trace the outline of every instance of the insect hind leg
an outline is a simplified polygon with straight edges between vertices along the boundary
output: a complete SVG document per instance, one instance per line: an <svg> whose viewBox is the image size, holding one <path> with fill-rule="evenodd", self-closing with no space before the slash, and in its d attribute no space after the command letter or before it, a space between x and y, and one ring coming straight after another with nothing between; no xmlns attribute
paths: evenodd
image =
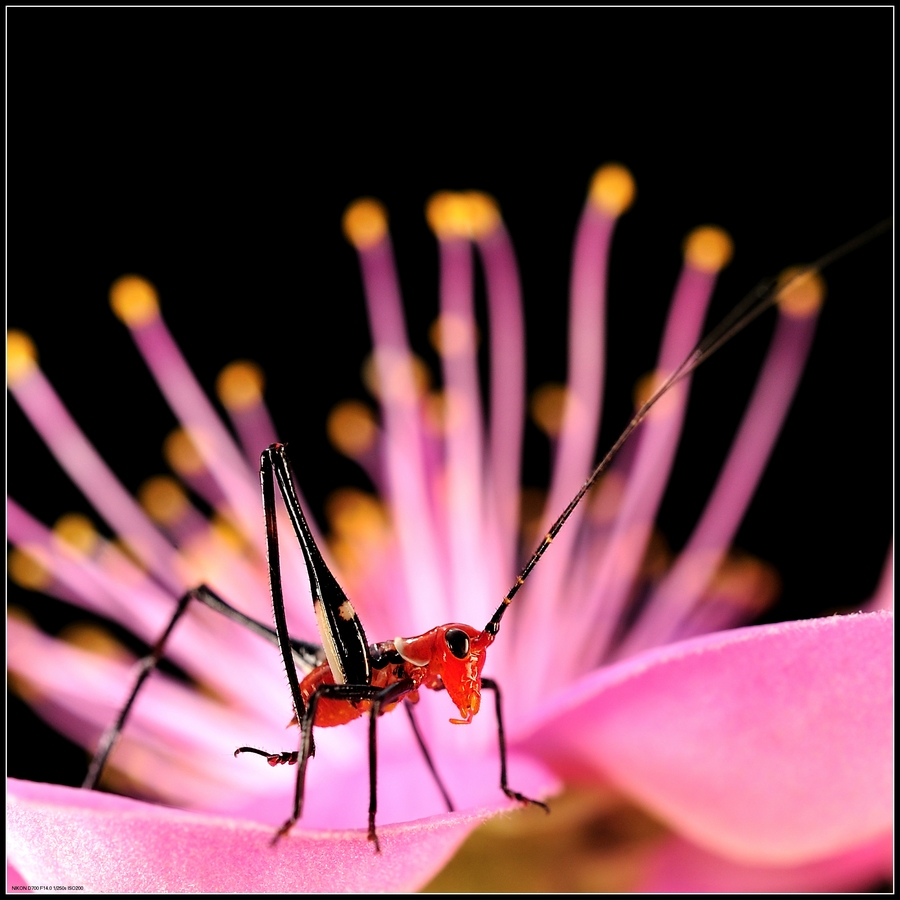
<svg viewBox="0 0 900 900"><path fill-rule="evenodd" d="M179 600L172 616L161 635L148 654L139 661L137 677L131 691L117 717L101 738L82 785L83 789L95 789L128 719L134 704L145 682L158 666L172 631L187 609L192 600L196 601L272 641L271 630L235 609L203 584L183 594Z"/></svg>

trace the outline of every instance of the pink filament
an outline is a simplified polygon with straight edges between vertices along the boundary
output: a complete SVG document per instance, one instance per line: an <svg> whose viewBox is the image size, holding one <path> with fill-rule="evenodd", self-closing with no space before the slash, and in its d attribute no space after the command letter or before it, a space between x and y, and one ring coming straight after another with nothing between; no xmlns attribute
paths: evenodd
<svg viewBox="0 0 900 900"><path fill-rule="evenodd" d="M254 488L255 472L241 456L233 440L201 388L162 319L160 315L143 327L130 329L133 338L166 400L187 431L195 447L226 497L247 540L264 553L264 534L261 528L260 501Z"/></svg>
<svg viewBox="0 0 900 900"><path fill-rule="evenodd" d="M616 219L600 210L588 199L578 227L574 251L570 298L568 395L541 532L545 533L579 488L592 465L601 412L605 359L605 322L606 288L609 251ZM579 507L573 513L563 530L554 541L553 552L544 559L532 578L528 594L532 598L518 611L513 636L550 633L562 607L568 605L564 586L585 508ZM521 675L535 687L544 677L541 667L529 665Z"/></svg>
<svg viewBox="0 0 900 900"><path fill-rule="evenodd" d="M493 231L477 243L486 279L490 337L490 417L487 456L486 488L492 503L492 512L499 543L496 569L506 578L514 571L517 561L517 532L522 445L524 434L525 386L525 332L519 275L512 243L504 226L500 222Z"/></svg>
<svg viewBox="0 0 900 900"><path fill-rule="evenodd" d="M743 420L707 506L691 537L672 568L653 593L642 618L622 648L622 656L646 647L665 643L672 639L680 622L687 617L715 574L733 540L777 439L803 371L815 330L817 315L799 318L780 314L774 336Z"/></svg>
<svg viewBox="0 0 900 900"><path fill-rule="evenodd" d="M650 415L643 425L623 500L611 534L599 556L599 564L591 578L589 590L567 615L582 624L578 631L580 650L569 655L568 662L573 676L580 670L593 667L604 655L618 625L639 570L655 516L670 473L683 423L689 386L688 378L668 394L665 408L657 408L658 416ZM657 367L662 372L671 372L677 367L699 340L704 317L715 282L715 275L695 270L686 263L681 273L667 321ZM588 559L595 555L588 553L583 556Z"/></svg>
<svg viewBox="0 0 900 900"><path fill-rule="evenodd" d="M175 549L167 542L111 470L77 425L40 369L35 368L26 378L9 386L24 412L62 467L112 529L121 536L140 560L177 596L187 587L178 572Z"/></svg>
<svg viewBox="0 0 900 900"><path fill-rule="evenodd" d="M262 558L266 554L265 533L256 464L248 465L231 436L198 383L160 315L144 327L130 329L136 344L166 400L185 429L207 469L224 494L232 517L246 540ZM289 620L309 636L316 634L314 617L309 599L309 582L300 550L293 538L291 525L280 501L276 499L280 557L282 566L285 604L289 612ZM329 565L330 559L320 531L298 486L298 496L313 535ZM268 431L269 425L260 419L261 426Z"/></svg>
<svg viewBox="0 0 900 900"><path fill-rule="evenodd" d="M225 408L238 436L244 456L252 470L256 471L259 465L261 451L278 440L277 433L265 402L261 400L251 406L240 409Z"/></svg>
<svg viewBox="0 0 900 900"><path fill-rule="evenodd" d="M423 436L409 348L390 240L386 237L377 244L359 252L373 342L375 363L380 384L384 434L383 457L387 472L388 497L400 545L404 579L392 599L398 622L406 623L404 628L424 631L433 626L423 615L423 610L447 610L449 605L440 576L441 568L434 520L428 497L423 450ZM415 602L418 597L430 597L429 605Z"/></svg>
<svg viewBox="0 0 900 900"><path fill-rule="evenodd" d="M485 560L490 558L482 506L483 462L483 440L482 415L474 337L475 333L472 257L470 242L462 239L440 240L440 278L441 322L464 333L453 338L460 345L442 349L445 391L450 405L445 436L445 495L443 504L446 515L446 529L449 543L453 596L450 618L465 622L473 621L489 607L492 599L486 590L489 580Z"/></svg>
<svg viewBox="0 0 900 900"><path fill-rule="evenodd" d="M894 607L893 572L894 554L892 542L887 555L875 593L868 603L864 608L867 611L887 610L892 612Z"/></svg>

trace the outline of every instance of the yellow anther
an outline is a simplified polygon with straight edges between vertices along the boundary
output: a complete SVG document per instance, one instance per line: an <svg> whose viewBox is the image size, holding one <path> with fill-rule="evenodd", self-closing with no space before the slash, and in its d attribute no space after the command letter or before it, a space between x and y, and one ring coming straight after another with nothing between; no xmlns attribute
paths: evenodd
<svg viewBox="0 0 900 900"><path fill-rule="evenodd" d="M260 366L249 360L239 360L229 364L219 373L216 383L217 396L226 408L233 411L241 411L255 407L260 403L265 382L264 374Z"/></svg>
<svg viewBox="0 0 900 900"><path fill-rule="evenodd" d="M598 169L592 179L589 190L589 197L592 204L605 214L613 216L619 216L633 204L636 193L636 186L633 176L627 168L618 163L608 163Z"/></svg>
<svg viewBox="0 0 900 900"><path fill-rule="evenodd" d="M166 438L163 445L163 455L170 467L179 475L188 476L198 474L203 471L205 467L202 459L195 446L186 432L180 428L176 428Z"/></svg>
<svg viewBox="0 0 900 900"><path fill-rule="evenodd" d="M329 441L343 454L352 458L358 458L373 447L377 434L377 426L374 414L366 404L355 400L345 400L335 406L328 415L326 426Z"/></svg>
<svg viewBox="0 0 900 900"><path fill-rule="evenodd" d="M14 385L22 381L37 369L37 353L35 345L31 338L24 332L17 330L9 330L7 334L7 378L10 385Z"/></svg>
<svg viewBox="0 0 900 900"><path fill-rule="evenodd" d="M56 522L53 528L53 532L57 539L63 543L65 547L83 556L91 556L94 552L100 539L90 519L79 513L69 513L60 517Z"/></svg>
<svg viewBox="0 0 900 900"><path fill-rule="evenodd" d="M525 486L521 488L519 498L519 511L520 533L523 543L530 547L536 546L539 538L539 529L542 524L542 517L547 498L546 492L537 488Z"/></svg>
<svg viewBox="0 0 900 900"><path fill-rule="evenodd" d="M657 370L652 370L639 378L635 385L633 392L634 411L641 409L663 385L671 373L667 373ZM674 387L658 399L648 415L660 418L670 413L676 405L678 395Z"/></svg>
<svg viewBox="0 0 900 900"><path fill-rule="evenodd" d="M74 622L64 627L58 634L58 638L68 644L104 658L118 660L128 663L132 662L134 657L110 632L97 624L86 622Z"/></svg>
<svg viewBox="0 0 900 900"><path fill-rule="evenodd" d="M793 267L783 271L779 277L779 290L777 298L780 310L786 315L796 318L804 318L819 311L826 295L826 285L823 277L816 270L799 267Z"/></svg>
<svg viewBox="0 0 900 900"><path fill-rule="evenodd" d="M145 481L138 489L138 500L147 513L157 522L163 525L171 525L180 520L187 510L188 506L188 499L181 485L173 477L161 475L153 477Z"/></svg>
<svg viewBox="0 0 900 900"><path fill-rule="evenodd" d="M719 567L710 586L701 599L707 600L712 599L719 603L725 601L757 615L772 605L781 593L782 587L781 579L774 567L749 555L734 552L729 554Z"/></svg>
<svg viewBox="0 0 900 900"><path fill-rule="evenodd" d="M372 198L362 198L355 201L348 206L343 216L342 223L343 231L346 238L357 250L364 251L374 247L383 240L387 233L388 219L386 209L380 201Z"/></svg>
<svg viewBox="0 0 900 900"><path fill-rule="evenodd" d="M466 193L468 199L471 234L474 240L479 240L488 236L498 228L501 222L501 217L499 207L495 199L487 193L476 191L470 191Z"/></svg>
<svg viewBox="0 0 900 900"><path fill-rule="evenodd" d="M433 194L426 204L426 218L429 225L440 240L465 239L478 240L488 235L496 229L500 222L500 212L495 200L487 194L478 191L458 192L443 191Z"/></svg>
<svg viewBox="0 0 900 900"><path fill-rule="evenodd" d="M564 385L555 383L548 383L537 388L531 396L529 407L531 416L536 425L548 436L554 438L559 435L565 413L568 391Z"/></svg>
<svg viewBox="0 0 900 900"><path fill-rule="evenodd" d="M436 351L444 357L456 357L468 350L474 350L478 340L477 327L470 319L451 313L443 313L432 324L429 330L429 340Z"/></svg>
<svg viewBox="0 0 900 900"><path fill-rule="evenodd" d="M686 263L693 268L702 272L715 273L722 270L731 261L734 251L734 244L727 232L716 226L700 226L689 233L685 239L683 246L683 251Z"/></svg>
<svg viewBox="0 0 900 900"><path fill-rule="evenodd" d="M375 354L369 354L363 362L361 375L365 386L373 396L379 399L391 398L403 403L414 403L427 392L431 381L429 369L423 360L413 354L395 350L381 350L379 354L380 364L376 363ZM407 396L408 376L411 372L413 396ZM386 383L382 385L382 378Z"/></svg>
<svg viewBox="0 0 900 900"><path fill-rule="evenodd" d="M52 582L51 565L47 552L39 546L24 546L12 548L8 557L8 574L15 584L26 589L36 591L42 591Z"/></svg>
<svg viewBox="0 0 900 900"><path fill-rule="evenodd" d="M448 414L446 398L443 391L431 391L424 399L422 410L426 430L433 436L440 437L445 436L445 424Z"/></svg>
<svg viewBox="0 0 900 900"><path fill-rule="evenodd" d="M448 387L443 390L442 415L442 425L443 433L447 435L451 434L471 423L475 412L471 398L466 394L452 387Z"/></svg>
<svg viewBox="0 0 900 900"><path fill-rule="evenodd" d="M115 281L110 289L110 303L115 315L130 328L141 328L156 320L159 315L159 305L157 293L152 284L137 275L126 275Z"/></svg>
<svg viewBox="0 0 900 900"><path fill-rule="evenodd" d="M467 238L469 234L468 205L463 194L446 191L442 191L431 196L426 204L426 219L430 227L439 239Z"/></svg>
<svg viewBox="0 0 900 900"><path fill-rule="evenodd" d="M384 506L372 495L354 488L347 487L336 490L325 501L325 512L332 529L342 538L365 539L378 539L384 534L388 521Z"/></svg>
<svg viewBox="0 0 900 900"><path fill-rule="evenodd" d="M426 428L430 434L440 437L449 435L462 428L471 422L474 411L471 401L464 393L452 388L447 388L442 391L435 391L428 394L425 398L422 411Z"/></svg>
<svg viewBox="0 0 900 900"><path fill-rule="evenodd" d="M608 525L614 522L621 506L627 483L625 476L615 470L608 470L600 479L598 484L591 493L587 514L589 522L599 526Z"/></svg>
<svg viewBox="0 0 900 900"><path fill-rule="evenodd" d="M231 518L218 510L211 516L210 525L215 536L234 552L242 552L247 549L247 545L240 531Z"/></svg>
<svg viewBox="0 0 900 900"><path fill-rule="evenodd" d="M31 615L25 609L11 604L7 606L7 619L32 627L37 628L37 624ZM6 674L10 675L13 673L9 672Z"/></svg>

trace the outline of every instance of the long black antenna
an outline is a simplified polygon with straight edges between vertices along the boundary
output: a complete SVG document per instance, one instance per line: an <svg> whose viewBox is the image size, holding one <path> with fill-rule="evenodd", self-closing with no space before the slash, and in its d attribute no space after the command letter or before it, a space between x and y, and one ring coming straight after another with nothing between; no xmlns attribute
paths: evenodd
<svg viewBox="0 0 900 900"><path fill-rule="evenodd" d="M766 279L739 302L723 320L702 339L667 379L637 411L622 433L551 527L517 577L515 582L484 629L486 633L497 634L500 621L511 601L571 514L598 479L609 467L624 444L658 401L677 384L688 376L722 346L778 301L779 297L791 287L819 272L827 266L872 240L892 227L892 218L887 218L866 231L821 257L812 264L797 271L785 280L777 278Z"/></svg>

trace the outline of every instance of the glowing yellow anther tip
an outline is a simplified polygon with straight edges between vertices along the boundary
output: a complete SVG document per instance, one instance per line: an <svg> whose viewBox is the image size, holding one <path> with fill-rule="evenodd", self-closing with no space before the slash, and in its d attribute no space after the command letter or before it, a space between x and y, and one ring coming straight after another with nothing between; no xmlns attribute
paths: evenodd
<svg viewBox="0 0 900 900"><path fill-rule="evenodd" d="M37 369L37 353L35 345L31 338L23 332L16 330L9 330L7 334L7 378L10 386L20 382Z"/></svg>
<svg viewBox="0 0 900 900"><path fill-rule="evenodd" d="M179 483L174 479L168 476L155 476L144 482L138 489L138 499L141 505L154 521L164 525L170 525L178 522L187 510L188 504L187 496Z"/></svg>
<svg viewBox="0 0 900 900"><path fill-rule="evenodd" d="M426 204L426 219L430 227L440 240L466 239L478 240L491 234L499 225L501 220L498 205L491 196L479 191L457 192L444 191L433 194Z"/></svg>
<svg viewBox="0 0 900 900"><path fill-rule="evenodd" d="M364 251L372 248L381 242L387 234L388 219L386 209L381 202L372 198L361 198L350 204L345 211L342 222L343 233L348 241L359 251Z"/></svg>
<svg viewBox="0 0 900 900"><path fill-rule="evenodd" d="M609 163L599 168L593 176L589 190L589 201L602 212L612 216L619 216L633 204L636 193L636 186L633 176L627 168L618 163Z"/></svg>
<svg viewBox="0 0 900 900"><path fill-rule="evenodd" d="M823 277L816 270L799 267L786 269L779 277L779 290L777 298L780 310L786 315L796 318L803 318L818 312L822 305L826 294L826 285Z"/></svg>
<svg viewBox="0 0 900 900"><path fill-rule="evenodd" d="M53 581L48 554L39 546L13 547L8 556L8 574L15 584L28 590L41 591L50 585Z"/></svg>
<svg viewBox="0 0 900 900"><path fill-rule="evenodd" d="M183 429L177 428L168 435L163 444L163 455L167 462L176 473L185 477L196 476L204 471L204 463L190 438Z"/></svg>
<svg viewBox="0 0 900 900"><path fill-rule="evenodd" d="M552 383L547 383L537 388L532 395L529 406L530 414L537 427L550 437L557 437L561 430L565 413L568 393L564 385Z"/></svg>
<svg viewBox="0 0 900 900"><path fill-rule="evenodd" d="M91 555L98 545L100 538L89 518L79 513L70 513L62 516L58 519L53 528L54 535L67 547L84 556Z"/></svg>
<svg viewBox="0 0 900 900"><path fill-rule="evenodd" d="M153 285L144 279L134 275L126 275L116 280L110 288L110 303L115 315L130 328L141 328L153 322L159 316L159 305L157 293Z"/></svg>
<svg viewBox="0 0 900 900"><path fill-rule="evenodd" d="M331 442L339 451L352 458L356 458L363 455L373 447L377 436L377 426L371 410L363 403L353 400L348 400L340 403L332 409L327 420L327 433Z"/></svg>
<svg viewBox="0 0 900 900"><path fill-rule="evenodd" d="M469 191L466 195L468 201L471 236L477 240L488 236L498 228L501 222L501 217L498 204L492 196L480 191Z"/></svg>
<svg viewBox="0 0 900 900"><path fill-rule="evenodd" d="M231 411L240 411L253 408L260 403L265 382L263 370L254 361L238 360L228 365L219 373L216 383L217 395L224 406Z"/></svg>
<svg viewBox="0 0 900 900"><path fill-rule="evenodd" d="M701 226L690 232L684 241L683 250L686 263L693 269L708 273L715 273L722 270L731 261L734 251L734 245L730 236L722 229L716 226Z"/></svg>
<svg viewBox="0 0 900 900"><path fill-rule="evenodd" d="M442 191L431 196L425 205L426 219L429 226L439 239L450 239L467 238L469 234L469 212L467 199L464 194L446 191Z"/></svg>

